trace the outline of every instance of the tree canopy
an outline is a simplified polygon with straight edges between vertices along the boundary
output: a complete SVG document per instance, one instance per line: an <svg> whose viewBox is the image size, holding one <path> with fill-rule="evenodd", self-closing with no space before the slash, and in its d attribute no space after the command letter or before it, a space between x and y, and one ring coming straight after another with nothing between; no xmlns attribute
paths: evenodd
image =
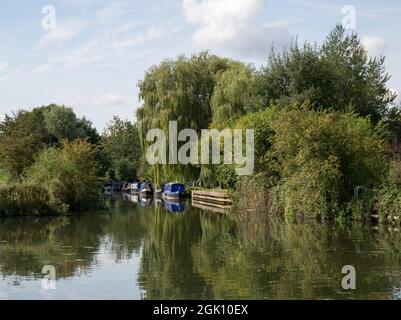
<svg viewBox="0 0 401 320"><path fill-rule="evenodd" d="M324 108L343 112L352 111L362 116L371 116L374 121L379 121L389 110L389 106L395 101L395 94L386 86L390 77L386 71L384 57L370 58L356 33L348 34L342 26L338 25L328 36L321 47L307 43L300 47L296 42L288 51L278 55L272 53L269 57L267 64L260 73L259 91L266 106L281 100L289 101L294 99L300 102L308 101L316 109Z"/></svg>
<svg viewBox="0 0 401 320"><path fill-rule="evenodd" d="M84 118L78 119L72 109L64 106L53 105L34 108L30 111L26 110L20 110L10 115L6 115L4 120L0 124L0 161L4 170L6 170L9 179L20 180L23 178L24 169L28 167L33 163L35 155L41 150L46 147L59 145L62 140L66 139L70 141L80 138L87 139L92 143L97 143L99 139L96 129L92 127L91 122Z"/></svg>
<svg viewBox="0 0 401 320"><path fill-rule="evenodd" d="M137 179L137 173L138 161L141 155L139 136L137 126L128 121L124 121L117 117L114 117L107 125L105 130L102 135L101 144L105 157L109 159L110 163L108 174L110 178L114 178L125 181L133 181Z"/></svg>

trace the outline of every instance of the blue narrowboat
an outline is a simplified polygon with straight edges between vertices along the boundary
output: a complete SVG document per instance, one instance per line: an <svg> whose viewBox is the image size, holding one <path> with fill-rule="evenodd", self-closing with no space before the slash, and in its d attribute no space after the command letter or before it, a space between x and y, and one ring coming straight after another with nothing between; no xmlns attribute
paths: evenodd
<svg viewBox="0 0 401 320"><path fill-rule="evenodd" d="M185 197L185 187L183 184L179 183L171 183L164 185L164 189L162 195L164 199L168 199L177 200L181 199Z"/></svg>

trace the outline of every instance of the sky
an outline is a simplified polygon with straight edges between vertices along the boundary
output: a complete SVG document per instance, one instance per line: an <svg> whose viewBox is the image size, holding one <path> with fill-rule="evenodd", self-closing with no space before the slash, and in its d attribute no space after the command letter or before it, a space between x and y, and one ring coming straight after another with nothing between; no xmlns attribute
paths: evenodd
<svg viewBox="0 0 401 320"><path fill-rule="evenodd" d="M100 132L114 114L134 122L136 109L140 104L137 85L149 68L167 58L173 59L181 54L189 55L203 50L253 64L257 67L264 65L272 46L278 51L284 50L296 37L300 43L305 41L321 43L336 23L342 23L359 34L371 56L385 55L387 70L392 76L389 86L401 95L401 37L398 32L401 28L401 1L397 0L324 1L312 0L100 0L32 0L28 1L2 0L0 10L0 119L15 110L56 103L72 107L78 116L84 116L91 120Z"/></svg>

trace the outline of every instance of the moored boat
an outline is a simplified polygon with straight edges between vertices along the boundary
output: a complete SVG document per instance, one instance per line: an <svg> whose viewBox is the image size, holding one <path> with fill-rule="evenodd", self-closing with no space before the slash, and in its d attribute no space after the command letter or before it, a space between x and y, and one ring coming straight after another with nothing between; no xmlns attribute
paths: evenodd
<svg viewBox="0 0 401 320"><path fill-rule="evenodd" d="M177 200L185 198L185 187L183 184L179 183L170 183L165 185L164 184L164 189L162 195L164 199L173 200Z"/></svg>
<svg viewBox="0 0 401 320"><path fill-rule="evenodd" d="M140 190L141 184L139 183L132 183L130 187L130 193L133 194L138 194Z"/></svg>
<svg viewBox="0 0 401 320"><path fill-rule="evenodd" d="M144 182L140 184L140 186L139 193L141 197L146 198L153 197L154 193L154 190L151 184L152 183Z"/></svg>
<svg viewBox="0 0 401 320"><path fill-rule="evenodd" d="M164 188L164 184L162 184L160 188L155 188L154 193L154 197L157 198L161 199L162 197L163 190Z"/></svg>

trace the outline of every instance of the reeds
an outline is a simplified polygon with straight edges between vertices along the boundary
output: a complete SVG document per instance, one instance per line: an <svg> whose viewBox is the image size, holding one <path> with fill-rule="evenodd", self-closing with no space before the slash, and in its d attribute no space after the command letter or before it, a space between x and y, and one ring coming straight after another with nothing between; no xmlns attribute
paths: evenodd
<svg viewBox="0 0 401 320"><path fill-rule="evenodd" d="M43 187L34 185L18 184L11 184L13 185L0 186L0 216L36 216L56 214L57 210L51 205L48 191Z"/></svg>

